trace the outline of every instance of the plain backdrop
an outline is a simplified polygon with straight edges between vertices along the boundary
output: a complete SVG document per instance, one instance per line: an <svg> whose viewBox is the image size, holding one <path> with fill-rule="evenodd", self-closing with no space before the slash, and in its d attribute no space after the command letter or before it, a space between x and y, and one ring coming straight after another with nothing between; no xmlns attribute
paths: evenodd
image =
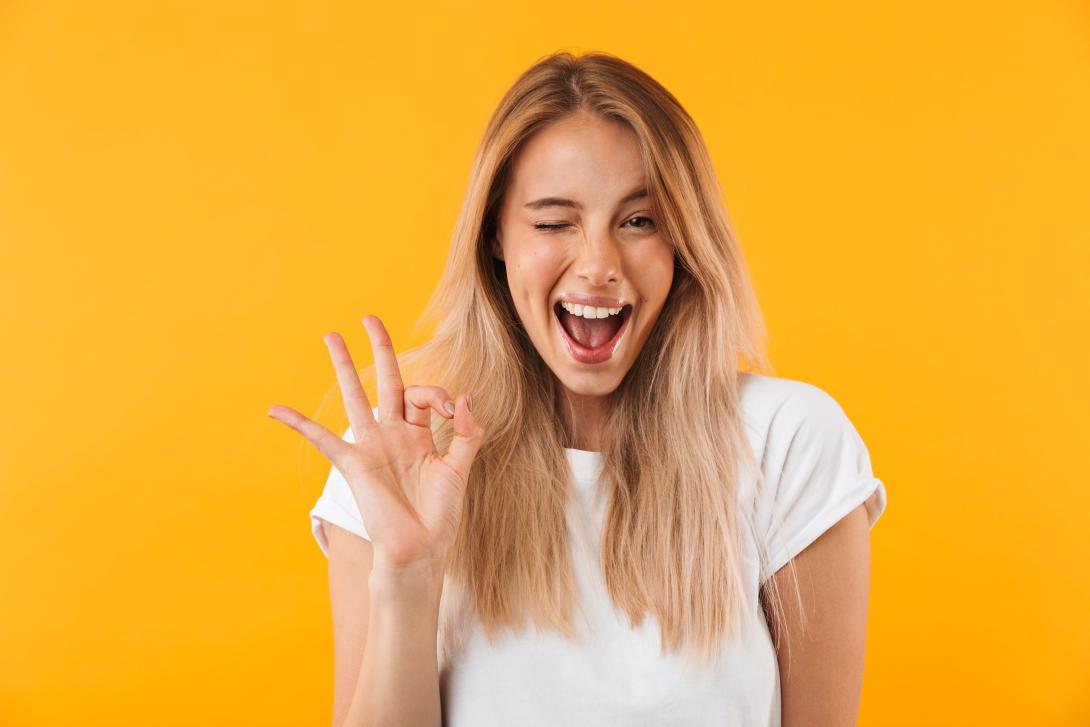
<svg viewBox="0 0 1090 727"><path fill-rule="evenodd" d="M477 142L500 95L537 58L558 49L609 51L639 65L671 89L696 120L713 155L769 324L778 375L814 382L840 401L869 446L875 471L889 489L889 508L872 534L872 594L861 726L1090 725L1090 582L1087 559L1090 278L1090 7L1084 2L557 2L467 3L225 2L8 2L0 6L0 323L6 341L0 361L0 724L9 725L328 725L332 690L332 643L325 562L306 518L330 465L298 435L265 415L271 404L288 404L343 432L346 423L322 334L340 330L361 367L372 361L361 317L377 313L402 349L425 339L412 325L440 274Z"/></svg>

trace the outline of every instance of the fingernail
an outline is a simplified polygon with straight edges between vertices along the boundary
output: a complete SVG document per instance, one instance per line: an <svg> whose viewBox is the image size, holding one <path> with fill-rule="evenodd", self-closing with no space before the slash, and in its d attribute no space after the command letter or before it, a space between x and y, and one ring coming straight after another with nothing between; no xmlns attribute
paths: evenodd
<svg viewBox="0 0 1090 727"><path fill-rule="evenodd" d="M443 407L446 412L451 415L455 415L455 407L453 403L449 401L444 403Z"/></svg>
<svg viewBox="0 0 1090 727"><path fill-rule="evenodd" d="M466 400L467 408L471 413L472 411L472 403L471 396L467 394Z"/></svg>

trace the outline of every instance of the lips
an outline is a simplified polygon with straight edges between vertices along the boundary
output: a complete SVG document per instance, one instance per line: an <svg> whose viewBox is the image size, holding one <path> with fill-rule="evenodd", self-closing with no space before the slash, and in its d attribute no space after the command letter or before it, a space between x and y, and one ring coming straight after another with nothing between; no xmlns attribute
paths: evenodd
<svg viewBox="0 0 1090 727"><path fill-rule="evenodd" d="M562 315L570 315L563 311L558 301L553 307L553 311L559 333L571 358L577 362L589 364L600 363L610 359L621 341L628 327L632 311L632 304L624 304L618 316L620 324L610 339L595 348L587 348L574 339L568 332L562 321Z"/></svg>

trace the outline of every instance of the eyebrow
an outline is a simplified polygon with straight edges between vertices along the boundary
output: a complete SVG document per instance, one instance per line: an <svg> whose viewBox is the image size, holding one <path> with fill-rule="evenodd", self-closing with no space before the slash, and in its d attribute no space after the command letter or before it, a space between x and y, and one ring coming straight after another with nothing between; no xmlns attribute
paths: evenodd
<svg viewBox="0 0 1090 727"><path fill-rule="evenodd" d="M577 209L582 209L582 205L575 201L568 199L556 197L545 197L526 203L525 207L534 210L555 206L560 207L567 207ZM648 191L646 187L641 188L627 195L620 201L620 205L648 196Z"/></svg>

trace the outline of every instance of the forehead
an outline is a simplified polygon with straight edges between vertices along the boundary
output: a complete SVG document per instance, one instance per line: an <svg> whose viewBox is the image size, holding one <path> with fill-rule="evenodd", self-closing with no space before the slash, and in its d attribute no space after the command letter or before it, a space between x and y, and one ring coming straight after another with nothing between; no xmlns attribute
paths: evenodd
<svg viewBox="0 0 1090 727"><path fill-rule="evenodd" d="M644 180L645 170L637 136L627 124L590 113L579 113L563 118L535 131L522 145L513 159L507 194L508 200L521 206L524 202L546 196L555 196L578 200L588 207L612 205Z"/></svg>

